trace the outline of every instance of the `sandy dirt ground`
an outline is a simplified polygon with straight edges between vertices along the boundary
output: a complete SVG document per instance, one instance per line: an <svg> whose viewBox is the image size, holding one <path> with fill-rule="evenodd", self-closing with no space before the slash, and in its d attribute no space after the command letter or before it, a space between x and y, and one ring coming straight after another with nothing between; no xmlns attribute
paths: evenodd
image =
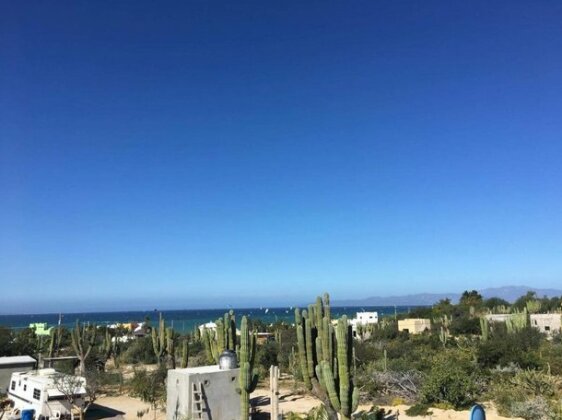
<svg viewBox="0 0 562 420"><path fill-rule="evenodd" d="M89 413L87 417L91 420L102 419L138 419L137 412L143 410L149 409L148 405L137 399L127 396L113 396L98 398L97 405ZM432 414L427 416L409 417L404 413L408 406L402 405L393 407L384 407L389 413L387 420L406 419L429 420L469 420L469 410L462 411L431 409ZM311 396L295 393L287 389L281 389L280 402L280 413L287 413L291 412L304 413L319 405L319 401ZM269 391L265 389L257 389L252 395L252 405L256 406L256 410L260 418L268 418L265 414L270 412L269 401ZM486 420L507 420L507 418L499 415L493 407L486 405ZM156 420L165 420L165 412L159 409L156 414ZM151 409L142 419L149 420L155 419L154 413ZM368 410L371 406L361 406L360 410Z"/></svg>

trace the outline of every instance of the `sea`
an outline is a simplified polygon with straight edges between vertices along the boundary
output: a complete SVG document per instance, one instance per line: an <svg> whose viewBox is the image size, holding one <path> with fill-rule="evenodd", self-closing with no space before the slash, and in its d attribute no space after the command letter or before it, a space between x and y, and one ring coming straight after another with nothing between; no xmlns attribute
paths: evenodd
<svg viewBox="0 0 562 420"><path fill-rule="evenodd" d="M196 327L207 322L214 321L223 316L229 309L199 309L197 310L129 311L117 312L105 312L46 314L0 315L0 326L8 327L14 329L28 328L31 323L47 323L49 327L58 325L60 318L62 326L69 327L74 326L77 321L83 324L108 325L117 323L142 322L149 319L153 325L157 322L161 312L167 327L171 327L179 333L191 332ZM251 319L258 319L267 324L271 324L279 321L289 324L294 323L294 308L290 307L282 308L244 308L234 309L238 323L244 314ZM353 318L358 311L378 311L379 318L397 313L407 313L415 306L374 306L372 307L331 307L332 318L337 318L344 315Z"/></svg>

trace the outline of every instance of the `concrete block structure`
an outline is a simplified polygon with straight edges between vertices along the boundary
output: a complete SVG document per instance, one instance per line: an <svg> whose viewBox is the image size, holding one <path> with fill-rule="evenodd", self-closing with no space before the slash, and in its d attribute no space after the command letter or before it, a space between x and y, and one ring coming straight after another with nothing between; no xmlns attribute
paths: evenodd
<svg viewBox="0 0 562 420"><path fill-rule="evenodd" d="M221 370L218 365L169 370L167 378L167 420L178 420L187 418L194 419L217 420L238 420L240 416L240 394L236 391L239 386L239 368Z"/></svg>
<svg viewBox="0 0 562 420"><path fill-rule="evenodd" d="M6 394L10 383L10 379L13 373L18 372L23 372L33 370L36 366L36 360L29 356L12 356L10 357L0 357L0 393Z"/></svg>
<svg viewBox="0 0 562 420"><path fill-rule="evenodd" d="M562 315L559 313L555 313L551 314L530 314L530 322L531 326L538 329L543 333L550 335L561 332L562 324Z"/></svg>
<svg viewBox="0 0 562 420"><path fill-rule="evenodd" d="M398 322L398 331L405 331L411 334L420 334L431 329L431 319L413 318L408 319L400 320Z"/></svg>

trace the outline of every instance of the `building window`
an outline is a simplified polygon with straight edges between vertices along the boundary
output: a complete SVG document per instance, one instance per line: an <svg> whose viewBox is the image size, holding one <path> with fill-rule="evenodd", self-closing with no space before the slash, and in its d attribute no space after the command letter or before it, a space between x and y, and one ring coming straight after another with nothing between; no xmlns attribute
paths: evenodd
<svg viewBox="0 0 562 420"><path fill-rule="evenodd" d="M40 400L40 397L41 393L39 389L35 388L34 387L33 394L33 398L37 400Z"/></svg>
<svg viewBox="0 0 562 420"><path fill-rule="evenodd" d="M24 384L23 390L26 391L27 387L27 386L28 385Z"/></svg>
<svg viewBox="0 0 562 420"><path fill-rule="evenodd" d="M16 384L15 380L14 382L13 380L11 383L11 390L15 390Z"/></svg>
<svg viewBox="0 0 562 420"><path fill-rule="evenodd" d="M550 326L546 326L544 327L545 331L550 331Z"/></svg>

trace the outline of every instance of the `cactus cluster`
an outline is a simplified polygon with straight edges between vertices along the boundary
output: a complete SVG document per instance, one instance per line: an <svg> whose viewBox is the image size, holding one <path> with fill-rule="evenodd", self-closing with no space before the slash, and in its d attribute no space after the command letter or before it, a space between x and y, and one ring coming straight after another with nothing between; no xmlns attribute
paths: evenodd
<svg viewBox="0 0 562 420"><path fill-rule="evenodd" d="M207 357L209 363L218 363L220 354L225 350L237 351L237 342L236 319L233 311L231 310L222 317L216 320L216 329L215 331L204 328L201 337L206 351Z"/></svg>
<svg viewBox="0 0 562 420"><path fill-rule="evenodd" d="M49 344L48 357L53 357L57 355L60 347L62 336L62 328L59 324L59 326L50 329L50 340Z"/></svg>
<svg viewBox="0 0 562 420"><path fill-rule="evenodd" d="M113 337L107 327L106 330L103 342L101 346L102 353L104 357L104 363L106 363L112 356L114 361L115 367L119 367L119 363L118 358L120 351L119 340L118 342L117 337Z"/></svg>
<svg viewBox="0 0 562 420"><path fill-rule="evenodd" d="M450 326L452 322L452 318L451 316L443 315L440 320L441 324L439 336L441 342L444 348L446 345L450 336Z"/></svg>
<svg viewBox="0 0 562 420"><path fill-rule="evenodd" d="M174 369L175 369L175 334L172 327L165 328L165 321L161 313L159 316L159 324L158 328L152 327L151 334L153 349L159 365L161 365L164 361L166 356L168 356Z"/></svg>
<svg viewBox="0 0 562 420"><path fill-rule="evenodd" d="M520 331L526 328L529 324L529 318L527 308L524 308L522 312L516 312L511 315L506 321L506 327L509 334Z"/></svg>
<svg viewBox="0 0 562 420"><path fill-rule="evenodd" d="M240 370L239 382L241 415L241 419L244 420L248 419L250 404L250 395L256 388L258 380L258 375L254 368L254 363L256 351L256 335L250 332L247 319L244 315L241 322L240 344L238 353Z"/></svg>
<svg viewBox="0 0 562 420"><path fill-rule="evenodd" d="M181 363L181 368L187 368L188 364L188 340L186 339L184 339L182 344Z"/></svg>
<svg viewBox="0 0 562 420"><path fill-rule="evenodd" d="M97 330L95 325L89 327L85 325L81 327L78 319L74 328L70 331L71 335L71 341L73 349L80 362L80 375L84 376L86 371L85 362L95 344Z"/></svg>
<svg viewBox="0 0 562 420"><path fill-rule="evenodd" d="M318 297L314 305L309 305L307 310L295 309L295 320L300 368L306 387L311 390L325 403L327 411L332 418L337 418L337 413L344 420L351 418L351 414L357 410L359 393L353 382L353 341L351 329L346 316L339 319L336 327L332 324L329 300L329 295L325 293L324 298Z"/></svg>

